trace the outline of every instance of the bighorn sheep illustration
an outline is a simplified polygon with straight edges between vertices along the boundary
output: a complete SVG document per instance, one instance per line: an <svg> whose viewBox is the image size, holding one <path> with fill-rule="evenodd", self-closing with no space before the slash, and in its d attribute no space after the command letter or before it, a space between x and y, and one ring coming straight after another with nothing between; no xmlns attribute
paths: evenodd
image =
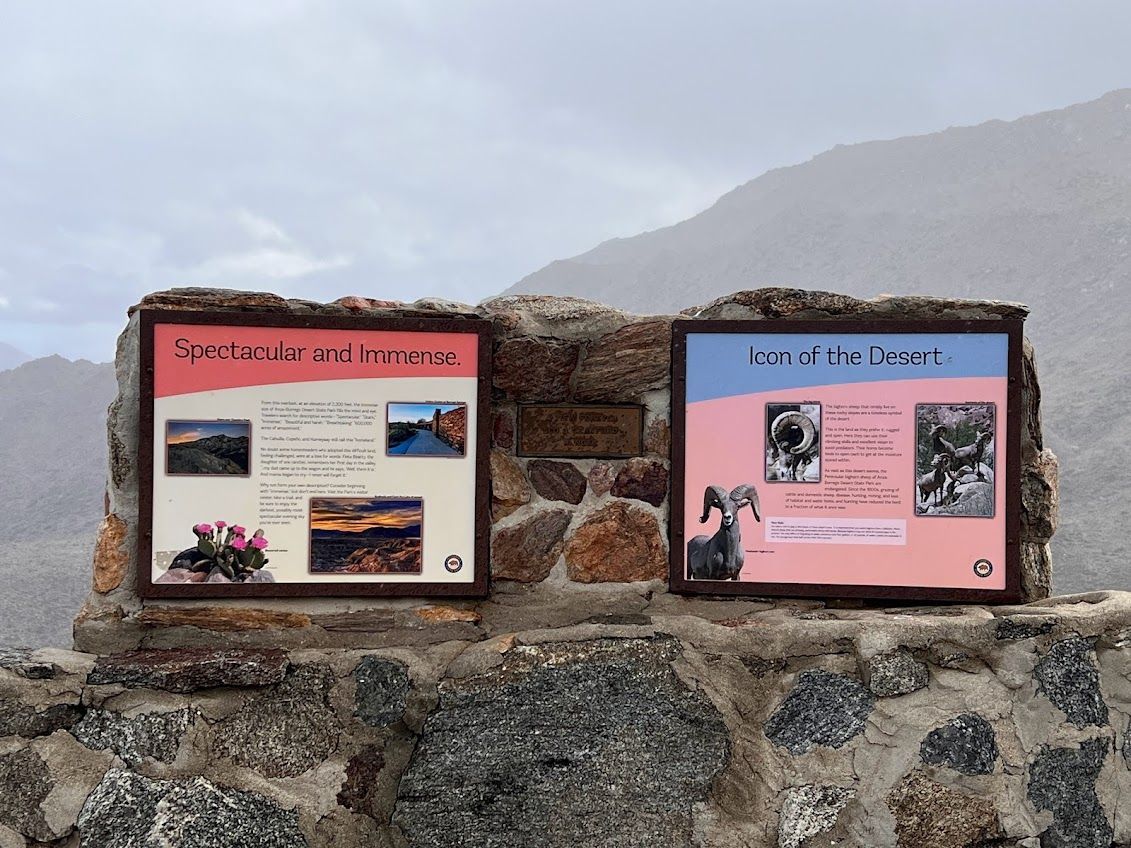
<svg viewBox="0 0 1131 848"><path fill-rule="evenodd" d="M932 463L932 471L919 477L917 481L918 487L922 501L926 502L931 493L935 495L935 506L941 505L944 485L946 481L952 458L947 454L943 453L934 455Z"/></svg>
<svg viewBox="0 0 1131 848"><path fill-rule="evenodd" d="M956 449L953 455L952 469L957 472L967 465L972 469L980 480L984 478L981 468L982 456L992 435L987 431L979 431L975 440L972 444Z"/></svg>
<svg viewBox="0 0 1131 848"><path fill-rule="evenodd" d="M756 520L760 522L760 508L758 495L754 484L742 484L737 486L728 494L723 487L711 485L705 489L703 512L699 519L700 523L706 523L712 508L718 508L721 514L721 525L713 536L699 535L689 541L687 547L688 571L693 579L737 580L744 561L744 555L738 518L738 511L749 504Z"/></svg>
<svg viewBox="0 0 1131 848"><path fill-rule="evenodd" d="M813 462L813 452L818 436L816 426L808 416L799 411L786 411L778 415L771 425L771 460L778 465L781 479L795 481L804 477L805 470Z"/></svg>
<svg viewBox="0 0 1131 848"><path fill-rule="evenodd" d="M932 443L932 450L937 455L944 454L953 458L956 451L955 445L943 438L947 432L947 427L941 424L933 426L930 432Z"/></svg>

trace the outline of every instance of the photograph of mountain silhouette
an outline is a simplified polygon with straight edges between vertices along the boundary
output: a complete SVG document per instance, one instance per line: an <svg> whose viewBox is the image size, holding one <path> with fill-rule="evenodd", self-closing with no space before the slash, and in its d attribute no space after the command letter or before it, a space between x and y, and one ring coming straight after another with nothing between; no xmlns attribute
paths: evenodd
<svg viewBox="0 0 1131 848"><path fill-rule="evenodd" d="M319 497L310 499L310 570L314 573L373 574L419 574L422 569L422 545L423 503L422 499L402 498Z"/></svg>
<svg viewBox="0 0 1131 848"><path fill-rule="evenodd" d="M248 476L250 470L250 421L243 420L193 421L171 421L166 424L166 473L172 475Z"/></svg>

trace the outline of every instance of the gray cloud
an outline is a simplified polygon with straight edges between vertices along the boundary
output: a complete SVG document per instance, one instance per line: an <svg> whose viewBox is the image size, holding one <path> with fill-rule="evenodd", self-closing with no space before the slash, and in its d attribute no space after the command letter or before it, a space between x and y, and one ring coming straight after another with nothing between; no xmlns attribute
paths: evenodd
<svg viewBox="0 0 1131 848"><path fill-rule="evenodd" d="M439 2L7 3L0 15L0 339L30 352L108 359L126 306L148 290L181 284L214 284L322 298L352 293L405 298L434 294L475 302L551 260L588 249L601 240L668 224L699 211L723 192L769 168L800 161L834 144L913 133L1067 105L1131 83L1131 62L1122 42L1131 14L1126 3L871 3Z"/></svg>

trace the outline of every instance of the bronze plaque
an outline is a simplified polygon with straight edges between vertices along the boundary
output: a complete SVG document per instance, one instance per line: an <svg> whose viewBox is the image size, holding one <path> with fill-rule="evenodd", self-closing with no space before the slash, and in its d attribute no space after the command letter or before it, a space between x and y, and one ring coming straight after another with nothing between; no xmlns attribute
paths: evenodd
<svg viewBox="0 0 1131 848"><path fill-rule="evenodd" d="M643 453L643 408L638 405L577 405L529 404L518 407L517 455L532 457L561 457L616 458L638 456Z"/></svg>

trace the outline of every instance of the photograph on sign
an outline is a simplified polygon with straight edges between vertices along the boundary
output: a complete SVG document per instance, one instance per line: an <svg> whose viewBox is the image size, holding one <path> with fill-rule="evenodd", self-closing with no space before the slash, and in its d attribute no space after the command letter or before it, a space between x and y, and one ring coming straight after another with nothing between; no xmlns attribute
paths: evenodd
<svg viewBox="0 0 1131 848"><path fill-rule="evenodd" d="M681 592L779 594L947 600L1008 599L1018 593L1020 321L873 322L863 327L840 322L744 322L678 321L674 333L672 586Z"/></svg>
<svg viewBox="0 0 1131 848"><path fill-rule="evenodd" d="M479 596L486 592L486 429L482 424L489 381L489 324L475 320L366 319L143 311L142 315L142 515L139 588L144 596L179 597L385 594Z"/></svg>

